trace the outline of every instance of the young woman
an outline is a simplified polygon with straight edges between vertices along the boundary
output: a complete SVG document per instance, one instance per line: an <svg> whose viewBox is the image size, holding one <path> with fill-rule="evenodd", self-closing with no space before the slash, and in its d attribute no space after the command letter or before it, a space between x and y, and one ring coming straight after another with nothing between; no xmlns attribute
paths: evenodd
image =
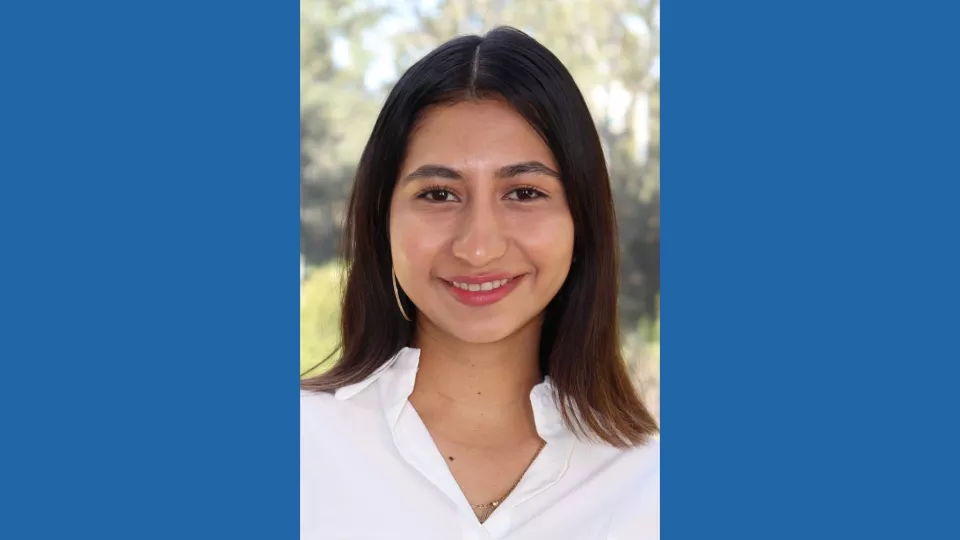
<svg viewBox="0 0 960 540"><path fill-rule="evenodd" d="M301 539L385 539L635 540L659 538L659 449L656 424L636 394L621 357L617 321L618 247L612 198L601 145L587 107L570 74L547 49L520 31L502 28L483 36L460 37L443 45L409 68L389 95L362 156L346 214L345 235L347 270L342 316L342 358L325 374L301 383Z"/></svg>

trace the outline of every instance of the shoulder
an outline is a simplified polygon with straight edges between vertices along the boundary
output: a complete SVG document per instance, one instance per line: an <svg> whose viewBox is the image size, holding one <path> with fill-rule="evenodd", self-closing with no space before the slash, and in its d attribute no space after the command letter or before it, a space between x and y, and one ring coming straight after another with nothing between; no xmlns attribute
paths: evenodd
<svg viewBox="0 0 960 540"><path fill-rule="evenodd" d="M303 442L305 435L323 430L322 423L331 416L332 411L336 406L336 400L333 394L325 392L319 392L300 389L300 421L301 441Z"/></svg>
<svg viewBox="0 0 960 540"><path fill-rule="evenodd" d="M300 406L301 422L306 417L308 418L313 416L322 415L332 407L336 407L336 399L333 393L327 392L322 392L300 389Z"/></svg>
<svg viewBox="0 0 960 540"><path fill-rule="evenodd" d="M611 539L659 538L660 518L660 438L651 438L644 444L622 452L620 457L624 464L623 470L628 485L611 521Z"/></svg>
<svg viewBox="0 0 960 540"><path fill-rule="evenodd" d="M650 437L644 444L621 451L619 459L623 464L622 468L631 485L630 492L636 494L645 493L652 494L654 489L658 499L659 495L660 463L660 442L659 438Z"/></svg>
<svg viewBox="0 0 960 540"><path fill-rule="evenodd" d="M600 468L614 468L630 478L647 477L659 474L660 460L660 441L658 437L650 437L641 444L627 448L616 448L604 443L581 441L578 445L578 453L585 462L591 463Z"/></svg>
<svg viewBox="0 0 960 540"><path fill-rule="evenodd" d="M301 389L300 394L300 418L301 430L320 427L325 424L349 414L352 402L345 401L337 399L336 394L332 392L313 391Z"/></svg>
<svg viewBox="0 0 960 540"><path fill-rule="evenodd" d="M588 486L602 486L605 493L612 494L612 510L622 502L628 506L639 500L644 500L659 496L660 455L660 441L655 438L650 438L642 444L627 448L617 448L601 442L580 440L575 445L569 461L568 473L572 484L592 490Z"/></svg>
<svg viewBox="0 0 960 540"><path fill-rule="evenodd" d="M650 470L659 472L660 460L660 441L659 437L649 437L644 444L633 447L625 452L632 457L646 468Z"/></svg>
<svg viewBox="0 0 960 540"><path fill-rule="evenodd" d="M308 390L301 388L300 393L300 403L301 411L307 410L308 411L329 405L329 400L335 401L334 393L328 392L324 392Z"/></svg>
<svg viewBox="0 0 960 540"><path fill-rule="evenodd" d="M322 438L328 441L334 436L378 425L380 418L377 393L368 389L348 399L339 399L335 393L300 390L300 420L301 442L305 443L316 438Z"/></svg>

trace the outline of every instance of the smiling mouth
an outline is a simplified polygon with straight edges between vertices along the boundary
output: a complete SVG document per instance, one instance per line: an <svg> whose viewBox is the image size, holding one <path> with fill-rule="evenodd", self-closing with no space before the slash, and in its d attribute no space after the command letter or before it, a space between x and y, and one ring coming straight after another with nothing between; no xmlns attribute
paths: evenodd
<svg viewBox="0 0 960 540"><path fill-rule="evenodd" d="M473 278L470 283L456 280L441 280L453 297L461 303L470 306L484 306L498 302L512 292L522 280L525 275L520 275L509 278L502 278L479 282Z"/></svg>
<svg viewBox="0 0 960 540"><path fill-rule="evenodd" d="M455 281L447 282L456 287L464 291L475 292L484 291L484 292L498 289L510 282L514 278L506 278L504 279L496 280L480 283L462 283Z"/></svg>

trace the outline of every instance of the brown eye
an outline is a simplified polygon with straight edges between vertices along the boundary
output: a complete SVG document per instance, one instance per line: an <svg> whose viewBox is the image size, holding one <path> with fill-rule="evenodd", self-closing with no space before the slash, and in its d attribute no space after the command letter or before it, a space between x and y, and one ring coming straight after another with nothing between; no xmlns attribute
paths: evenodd
<svg viewBox="0 0 960 540"><path fill-rule="evenodd" d="M529 187L521 187L512 191L507 195L507 199L522 201L528 201L544 197L545 195L537 189Z"/></svg>
<svg viewBox="0 0 960 540"><path fill-rule="evenodd" d="M417 197L432 202L455 202L459 199L450 191L445 189L441 189L433 189L423 192Z"/></svg>

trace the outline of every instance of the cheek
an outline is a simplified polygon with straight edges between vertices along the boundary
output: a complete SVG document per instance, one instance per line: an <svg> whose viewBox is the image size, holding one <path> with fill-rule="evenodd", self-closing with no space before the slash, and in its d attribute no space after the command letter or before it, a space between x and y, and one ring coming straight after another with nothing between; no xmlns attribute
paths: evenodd
<svg viewBox="0 0 960 540"><path fill-rule="evenodd" d="M396 213L392 214L390 222L390 240L394 263L398 274L410 275L405 269L423 266L429 267L431 263L441 251L447 240L445 231L450 229L446 227L441 227L429 220L425 220L420 217L402 209L397 209Z"/></svg>
<svg viewBox="0 0 960 540"><path fill-rule="evenodd" d="M531 259L532 263L538 267L538 271L543 274L556 272L565 274L568 268L573 251L574 237L574 226L569 212L554 212L547 214L543 214L516 224L516 230L523 232L516 236L518 242Z"/></svg>

